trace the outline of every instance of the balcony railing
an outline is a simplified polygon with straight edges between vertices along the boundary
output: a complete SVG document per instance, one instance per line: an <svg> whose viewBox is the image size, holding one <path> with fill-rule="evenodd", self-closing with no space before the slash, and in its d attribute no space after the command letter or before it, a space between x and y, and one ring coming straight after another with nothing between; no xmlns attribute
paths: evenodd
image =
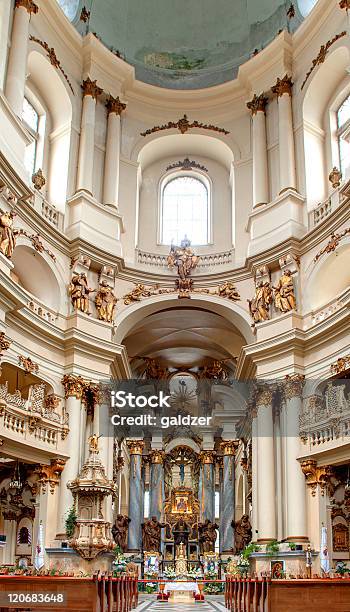
<svg viewBox="0 0 350 612"><path fill-rule="evenodd" d="M48 202L40 192L36 190L33 196L32 203L36 211L48 222L59 230L63 232L64 222L64 215L56 209L53 205Z"/></svg>
<svg viewBox="0 0 350 612"><path fill-rule="evenodd" d="M300 432L300 437L304 443L313 446L338 440L344 440L350 437L350 400L348 394L350 387L348 384L336 384L328 383L323 397L316 395L306 398L303 404L303 410L299 418Z"/></svg>
<svg viewBox="0 0 350 612"><path fill-rule="evenodd" d="M200 255L200 258L198 268L208 268L231 264L233 260L233 250L230 250L222 252ZM137 263L143 265L161 268L167 268L167 262L168 254L160 254L137 250Z"/></svg>

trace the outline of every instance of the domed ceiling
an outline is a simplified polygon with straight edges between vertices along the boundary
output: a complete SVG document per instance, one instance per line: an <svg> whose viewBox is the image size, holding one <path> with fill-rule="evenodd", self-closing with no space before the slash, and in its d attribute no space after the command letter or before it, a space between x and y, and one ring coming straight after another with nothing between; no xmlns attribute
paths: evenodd
<svg viewBox="0 0 350 612"><path fill-rule="evenodd" d="M134 0L58 0L67 16L82 34L93 32L111 49L118 52L131 64L135 66L137 79L163 87L183 89L207 87L233 79L237 73L239 66L264 47L283 29L294 31L318 0L214 0L149 0L142 2ZM81 21L80 16L84 5L90 15L88 21Z"/></svg>

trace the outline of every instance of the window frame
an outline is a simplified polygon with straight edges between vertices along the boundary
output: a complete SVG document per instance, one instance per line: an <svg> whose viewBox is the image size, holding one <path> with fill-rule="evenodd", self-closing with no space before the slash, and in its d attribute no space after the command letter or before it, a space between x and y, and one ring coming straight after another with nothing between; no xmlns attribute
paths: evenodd
<svg viewBox="0 0 350 612"><path fill-rule="evenodd" d="M346 96L342 100L342 101L337 107L335 112L336 116L336 130L337 146L339 162L339 168L343 175L344 178L347 169L349 172L350 165L346 168L342 167L342 161L340 143L341 145L341 140L346 140L350 147L350 117L339 127L339 111L346 101L349 101L349 107L350 105L350 93L348 92Z"/></svg>
<svg viewBox="0 0 350 612"><path fill-rule="evenodd" d="M166 244L163 240L163 201L164 191L167 185L172 181L178 178L185 177L189 177L198 180L203 184L207 191L207 243L197 244L192 241L192 246L201 247L206 247L213 244L213 239L212 230L213 226L212 217L212 182L209 176L205 173L198 170L174 170L166 173L161 179L159 183L158 194L158 213L157 236L157 246L165 247L166 246L170 247L171 245ZM191 235L187 237L191 240Z"/></svg>
<svg viewBox="0 0 350 612"><path fill-rule="evenodd" d="M37 114L38 118L38 127L36 132L22 119L24 125L30 135L36 143L36 148L34 162L33 171L29 178L31 181L32 174L36 172L40 168L42 169L45 175L46 169L46 161L47 154L46 147L47 143L48 115L47 110L39 98L37 94L33 92L31 88L26 87L24 97L33 108Z"/></svg>

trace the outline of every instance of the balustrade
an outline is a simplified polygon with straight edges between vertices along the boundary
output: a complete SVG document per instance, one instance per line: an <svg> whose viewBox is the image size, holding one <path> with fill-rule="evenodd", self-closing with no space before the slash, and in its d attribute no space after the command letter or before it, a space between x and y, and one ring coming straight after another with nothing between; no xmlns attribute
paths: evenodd
<svg viewBox="0 0 350 612"><path fill-rule="evenodd" d="M233 250L229 250L223 252L200 255L200 259L197 268L208 268L231 264L233 259ZM168 264L167 260L169 255L165 254L160 254L137 250L137 263L144 265L158 267L163 267L167 268Z"/></svg>
<svg viewBox="0 0 350 612"><path fill-rule="evenodd" d="M318 396L312 396L305 399L302 411L299 418L300 436L303 442L312 446L315 446L333 441L347 438L350 434L350 401L347 394L345 394L346 384L340 384L332 385L330 382L325 391L324 397Z"/></svg>

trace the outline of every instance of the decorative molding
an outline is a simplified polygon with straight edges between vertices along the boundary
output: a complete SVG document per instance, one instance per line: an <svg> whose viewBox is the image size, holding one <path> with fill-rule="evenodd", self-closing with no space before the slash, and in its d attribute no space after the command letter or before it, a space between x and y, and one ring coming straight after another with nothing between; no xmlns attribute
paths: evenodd
<svg viewBox="0 0 350 612"><path fill-rule="evenodd" d="M39 365L37 363L33 362L31 358L29 357L25 357L21 354L18 358L19 365L28 373L34 374L38 374L39 369Z"/></svg>
<svg viewBox="0 0 350 612"><path fill-rule="evenodd" d="M142 455L144 447L144 441L142 440L128 440L127 442L127 446L131 455Z"/></svg>
<svg viewBox="0 0 350 612"><path fill-rule="evenodd" d="M89 76L83 82L81 87L83 92L83 97L88 96L90 96L97 101L98 96L102 94L104 90L97 85L97 80L91 80Z"/></svg>
<svg viewBox="0 0 350 612"><path fill-rule="evenodd" d="M53 47L50 48L47 42L43 41L36 37L30 34L29 40L35 42L38 44L47 52L47 56L52 66L53 66L61 72L72 92L74 96L74 92L73 87L67 75L62 66L60 61L57 57L56 53Z"/></svg>
<svg viewBox="0 0 350 612"><path fill-rule="evenodd" d="M336 42L341 38L347 35L347 31L342 31L342 32L334 36L332 39L328 40L326 44L321 46L318 54L316 58L312 61L312 65L307 73L302 85L301 86L301 91L305 87L306 83L317 66L323 64L326 58L329 48Z"/></svg>
<svg viewBox="0 0 350 612"><path fill-rule="evenodd" d="M257 406L271 406L275 390L275 387L274 387L267 385L261 385L263 386L257 388L256 393L256 402Z"/></svg>
<svg viewBox="0 0 350 612"><path fill-rule="evenodd" d="M292 95L292 90L293 84L291 76L290 78L287 74L282 78L284 79L277 78L276 86L275 84L271 89L272 93L274 93L278 98L285 94Z"/></svg>
<svg viewBox="0 0 350 612"><path fill-rule="evenodd" d="M127 105L120 100L119 95L116 99L110 95L109 96L106 102L107 113L108 115L111 113L115 113L120 116L123 111L125 110Z"/></svg>
<svg viewBox="0 0 350 612"><path fill-rule="evenodd" d="M257 112L262 112L266 113L266 107L268 103L268 99L263 93L258 96L255 93L253 99L246 104L247 108L251 111L251 115L253 116L257 114Z"/></svg>
<svg viewBox="0 0 350 612"><path fill-rule="evenodd" d="M312 459L308 459L306 460L302 460L300 464L302 471L305 476L307 485L311 490L312 497L316 496L317 486L319 486L321 491L321 495L324 496L328 486L330 482L331 477L334 476L334 467L330 465L322 466L317 466L317 461Z"/></svg>
<svg viewBox="0 0 350 612"><path fill-rule="evenodd" d="M236 453L237 449L239 445L239 441L237 440L233 440L229 441L223 441L220 443L220 447L225 457L226 456L234 456Z"/></svg>
<svg viewBox="0 0 350 612"><path fill-rule="evenodd" d="M290 375L285 375L285 383L283 386L285 396L288 400L294 397L301 397L305 380L305 376L300 374L294 374Z"/></svg>
<svg viewBox="0 0 350 612"><path fill-rule="evenodd" d="M82 398L83 391L85 384L85 380L80 376L76 376L72 374L67 374L63 376L62 381L61 381L64 388L65 394L65 399L75 396L78 400Z"/></svg>
<svg viewBox="0 0 350 612"><path fill-rule="evenodd" d="M174 170L175 169L188 170L192 170L193 168L204 171L204 172L208 172L208 169L204 166L194 160L190 160L189 158L185 158L183 159L185 160L176 162L167 166L166 171Z"/></svg>
<svg viewBox="0 0 350 612"><path fill-rule="evenodd" d="M337 359L337 361L333 364L332 364L330 369L332 374L340 374L350 369L350 355L348 355Z"/></svg>
<svg viewBox="0 0 350 612"><path fill-rule="evenodd" d="M56 257L53 252L48 249L44 247L43 243L41 242L41 238L39 234L29 234L25 231L27 230L20 229L19 231L18 229L18 235L24 236L30 240L32 244L36 251L40 253L44 252L48 254L51 259L56 263Z"/></svg>
<svg viewBox="0 0 350 612"><path fill-rule="evenodd" d="M148 456L152 464L163 464L164 462L165 456L165 452L161 450L153 449L149 454Z"/></svg>
<svg viewBox="0 0 350 612"><path fill-rule="evenodd" d="M37 172L32 174L32 175L31 179L34 186L39 192L46 183L46 180L44 176L41 168L39 168Z"/></svg>
<svg viewBox="0 0 350 612"><path fill-rule="evenodd" d="M3 332L0 332L0 357L2 356L3 352L7 351L9 349L12 342L13 341L6 337L5 332L1 331Z"/></svg>
<svg viewBox="0 0 350 612"><path fill-rule="evenodd" d="M22 7L26 9L29 14L37 14L39 10L39 7L32 1L34 0L16 0L15 4L15 8L17 8Z"/></svg>
<svg viewBox="0 0 350 612"><path fill-rule="evenodd" d="M144 137L156 132L177 128L183 135L190 129L196 128L218 132L226 135L230 133L230 132L224 129L210 124L206 124L195 120L191 122L188 119L186 114L176 122L170 121L166 124L159 126L155 126L139 134Z"/></svg>
<svg viewBox="0 0 350 612"><path fill-rule="evenodd" d="M211 267L231 264L233 259L233 249L228 251L214 253L202 254L196 268L207 268ZM141 264L160 267L167 267L167 261L168 255L144 251L137 249L137 262Z"/></svg>
<svg viewBox="0 0 350 612"><path fill-rule="evenodd" d="M40 466L37 472L39 476L39 480L38 482L42 492L46 493L48 487L50 493L54 494L56 487L59 483L59 478L64 468L66 461L67 460L59 458L55 458L50 460L50 465L40 465Z"/></svg>
<svg viewBox="0 0 350 612"><path fill-rule="evenodd" d="M332 233L329 241L325 247L315 256L314 260L315 264L322 255L327 253L327 254L335 251L339 244L345 236L350 235L350 227L346 228L343 232L339 233Z"/></svg>

